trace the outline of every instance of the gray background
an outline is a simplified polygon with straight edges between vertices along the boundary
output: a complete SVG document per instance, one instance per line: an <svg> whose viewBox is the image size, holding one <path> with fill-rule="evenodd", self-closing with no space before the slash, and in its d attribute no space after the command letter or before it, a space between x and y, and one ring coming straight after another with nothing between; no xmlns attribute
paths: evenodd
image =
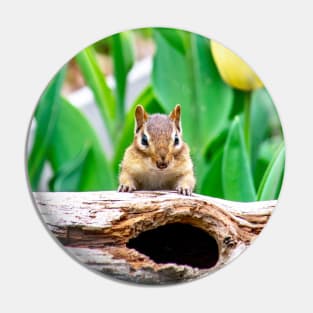
<svg viewBox="0 0 313 313"><path fill-rule="evenodd" d="M0 165L1 187L1 268L1 298L0 307L2 312L93 312L98 311L127 312L194 312L198 311L215 312L265 312L269 310L288 312L312 312L312 255L311 251L312 207L312 77L313 63L311 2L299 0L291 4L281 1L191 1L184 5L181 1L90 1L82 2L56 1L11 1L0 5L1 55L0 59L1 91L1 160ZM262 234L248 250L230 265L212 275L194 282L170 287L139 287L106 279L84 268L64 253L46 231L34 209L26 184L24 164L24 150L27 128L37 100L49 80L66 61L84 47L115 32L142 26L168 26L188 29L218 40L230 48L251 65L268 87L277 107L284 129L287 146L287 162L285 179L278 208Z"/></svg>

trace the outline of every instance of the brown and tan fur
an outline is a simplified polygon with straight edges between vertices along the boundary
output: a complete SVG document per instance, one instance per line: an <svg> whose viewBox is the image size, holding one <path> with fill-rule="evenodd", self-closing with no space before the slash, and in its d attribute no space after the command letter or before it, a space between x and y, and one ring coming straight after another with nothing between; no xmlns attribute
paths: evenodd
<svg viewBox="0 0 313 313"><path fill-rule="evenodd" d="M191 195L195 185L195 180L193 170L193 164L190 157L189 148L187 144L183 142L180 118L181 110L180 104L176 106L169 116L162 114L158 114L148 115L142 106L138 105L135 112L135 134L133 142L126 150L121 165L121 171L119 177L119 186L118 191L123 192L130 192L136 190L176 190L180 193L186 195ZM143 144L143 136L146 136L146 144Z"/></svg>

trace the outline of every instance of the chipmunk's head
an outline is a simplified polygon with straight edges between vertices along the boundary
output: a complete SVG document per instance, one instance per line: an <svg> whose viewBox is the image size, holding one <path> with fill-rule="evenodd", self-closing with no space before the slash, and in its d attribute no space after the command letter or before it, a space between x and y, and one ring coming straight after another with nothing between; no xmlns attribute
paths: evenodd
<svg viewBox="0 0 313 313"><path fill-rule="evenodd" d="M176 105L173 111L168 116L164 114L156 114L148 115L142 105L137 105L135 112L135 135L134 144L137 150L145 156L147 157L147 160L152 167L159 170L163 170L170 167L173 161L183 148L184 144L182 138L182 132L180 119L181 111L180 105Z"/></svg>

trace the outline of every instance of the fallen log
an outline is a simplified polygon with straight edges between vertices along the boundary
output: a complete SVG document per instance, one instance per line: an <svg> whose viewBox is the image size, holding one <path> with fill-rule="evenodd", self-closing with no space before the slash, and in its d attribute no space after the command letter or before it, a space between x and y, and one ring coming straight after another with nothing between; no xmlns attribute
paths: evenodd
<svg viewBox="0 0 313 313"><path fill-rule="evenodd" d="M246 203L229 201L195 194L191 196L183 196L171 191L140 191L132 193L120 193L112 191L99 192L33 192L35 202L44 222L52 233L64 246L67 251L75 258L92 269L112 276L119 279L141 283L154 284L170 283L189 280L206 275L220 268L231 261L249 246L263 229L276 205L276 201L267 201Z"/></svg>

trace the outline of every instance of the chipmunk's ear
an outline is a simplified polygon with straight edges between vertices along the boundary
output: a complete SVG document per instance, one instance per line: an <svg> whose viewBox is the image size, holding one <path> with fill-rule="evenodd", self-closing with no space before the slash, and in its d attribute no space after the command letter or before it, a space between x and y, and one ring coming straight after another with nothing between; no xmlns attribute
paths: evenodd
<svg viewBox="0 0 313 313"><path fill-rule="evenodd" d="M181 131L181 124L180 120L181 114L181 108L180 104L177 104L174 109L170 114L169 117L175 124L178 130Z"/></svg>
<svg viewBox="0 0 313 313"><path fill-rule="evenodd" d="M136 119L135 132L137 133L143 125L147 120L148 119L148 115L145 111L143 106L139 104L136 106L135 113L135 121Z"/></svg>

